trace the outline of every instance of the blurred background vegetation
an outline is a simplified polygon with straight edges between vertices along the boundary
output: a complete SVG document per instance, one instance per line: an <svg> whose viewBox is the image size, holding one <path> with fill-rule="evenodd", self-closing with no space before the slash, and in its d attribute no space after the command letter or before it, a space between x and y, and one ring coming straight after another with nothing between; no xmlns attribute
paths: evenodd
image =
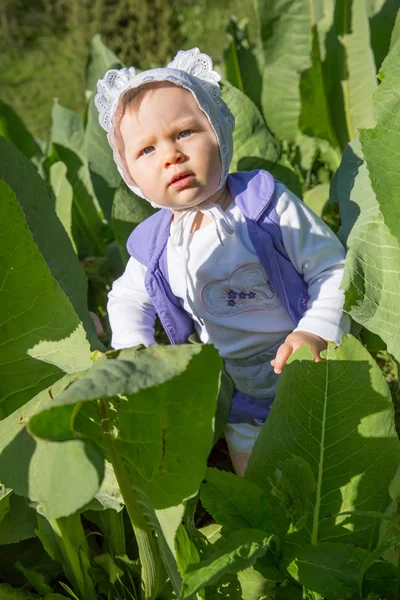
<svg viewBox="0 0 400 600"><path fill-rule="evenodd" d="M170 3L163 0L0 0L0 99L11 105L35 136L46 138L50 131L52 99L56 96L62 105L82 113L85 107L84 87L83 82L90 41L94 34L100 33L104 42L127 65L133 65L142 69L164 64L173 57L179 49L187 49L196 46L211 55L215 64L221 65L223 61L223 52L227 39L224 33L230 14L235 14L239 19L248 18L250 38L255 39L257 28L256 16L252 0L174 0Z"/></svg>

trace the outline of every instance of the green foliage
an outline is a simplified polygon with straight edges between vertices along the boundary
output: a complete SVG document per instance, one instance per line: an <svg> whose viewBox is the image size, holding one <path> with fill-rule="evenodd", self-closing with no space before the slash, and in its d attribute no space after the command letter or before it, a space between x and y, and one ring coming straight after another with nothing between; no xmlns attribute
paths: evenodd
<svg viewBox="0 0 400 600"><path fill-rule="evenodd" d="M396 155L397 149L397 142L400 130L396 113L400 97L400 88L399 81L400 67L399 63L400 55L400 42L397 43L383 63L379 75L382 82L374 97L375 118L377 122L375 129L361 130L361 143L363 152L367 165L373 189L385 222L391 233L400 243L400 211L397 193L399 182L399 176L396 171L397 159Z"/></svg>
<svg viewBox="0 0 400 600"><path fill-rule="evenodd" d="M279 535L288 530L289 522L293 523L293 512L289 509L286 519L279 501L271 497L270 491L278 465L292 455L300 457L310 465L315 482L308 483L311 506L305 527L292 535L293 540L314 544L323 541L353 542L368 547L374 523L352 517L326 518L344 511L360 509L377 511L389 502L387 489L396 471L400 456L400 445L394 428L393 409L389 390L376 364L359 342L350 336L343 339L339 347L329 346L326 355L327 361L312 363L310 349L302 348L296 352L283 371L274 405L254 448L245 477L259 485L270 499L273 527L271 531ZM382 488L375 485L376 478L382 483ZM295 490L295 480L292 475L291 484Z"/></svg>
<svg viewBox="0 0 400 600"><path fill-rule="evenodd" d="M1 219L4 230L2 248L3 259L2 288L0 296L4 313L8 315L8 320L2 326L2 341L8 345L8 354L2 354L2 389L0 409L3 416L8 415L45 386L59 379L64 372L73 372L82 368L89 351L89 347L84 330L75 311L68 298L53 277L33 238L16 197L6 183L0 183L1 204ZM59 273L66 268L65 258L58 252L62 245L62 240L58 239L58 247L52 251L53 272L59 267ZM46 248L42 232L38 227L35 238L40 243L41 236L44 249ZM16 290L25 290L20 294L18 302L14 301ZM30 211L32 220L38 217L39 212ZM77 298L70 281L71 296ZM40 197L38 193L36 207L40 209ZM54 259L54 255L60 256L59 265ZM15 365L10 373L10 362ZM65 234L59 225L60 234ZM15 248L15 240L20 242ZM64 287L69 283L64 280ZM51 211L47 214L52 217Z"/></svg>
<svg viewBox="0 0 400 600"><path fill-rule="evenodd" d="M50 145L35 140L18 116L18 101L0 108L0 177L3 271L0 306L6 317L0 327L6 350L1 356L0 487L0 577L27 590L0 583L0 598L40 598L60 600L59 589L80 600L202 598L297 600L396 598L399 531L397 470L400 456L390 393L380 369L361 343L349 335L338 348L330 345L322 362L315 364L307 347L297 352L285 367L271 414L258 439L244 479L206 467L209 451L226 421L233 385L221 373L221 362L213 347L196 344L142 348L91 354L85 335L96 341L87 308L87 283L79 258L90 280L90 305L104 318L108 285L127 258L125 244L130 231L153 211L149 204L131 194L121 181L93 104L96 81L109 67L119 68L123 61L144 68L171 57L182 33L171 34L177 7L150 1L140 5L104 0L94 3L60 3L59 48L48 56L52 66L69 57L70 69L63 69L62 93L75 93L69 78L79 77L79 91L69 109L55 101ZM347 310L362 328L360 340L376 354L383 347L399 358L397 316L398 229L395 156L399 134L395 117L399 55L393 2L381 0L311 3L295 0L257 3L261 37L257 37L253 17L248 25L232 17L229 23L222 94L236 117L232 171L265 168L313 207L334 228L338 227L337 203L340 207L341 237L348 247L344 285ZM196 5L180 4L182 32L189 37L218 28L218 6L203 0ZM373 128L372 95L376 87L374 62L392 42L392 52L382 65L382 83L374 97L376 129L363 130L360 141L346 145L360 126ZM199 491L202 504L216 522L198 531L193 514ZM6 12L27 25L29 20L6 2ZM87 44L95 31L106 33L111 49L97 35ZM329 182L345 146L342 162L329 189ZM211 43L191 43L212 54ZM199 15L195 24L184 21L187 15ZM217 40L221 57L225 39ZM37 15L40 2L30 8ZM49 15L57 9L49 2Z"/></svg>
<svg viewBox="0 0 400 600"><path fill-rule="evenodd" d="M391 353L399 359L400 354L398 329L395 325L397 321L397 306L393 301L400 293L398 280L393 275L393 271L398 269L400 258L400 248L397 240L390 232L384 221L378 202L372 189L367 166L364 160L359 142L355 141L346 148L343 155L342 163L335 177L331 191L338 200L343 221L339 236L346 244L348 248L343 285L345 292L345 307L353 319L383 339Z"/></svg>
<svg viewBox="0 0 400 600"><path fill-rule="evenodd" d="M226 30L229 42L224 52L225 66L225 75L227 80L252 100L259 110L261 110L261 92L262 84L261 73L256 56L250 44L247 20L241 23L232 15Z"/></svg>

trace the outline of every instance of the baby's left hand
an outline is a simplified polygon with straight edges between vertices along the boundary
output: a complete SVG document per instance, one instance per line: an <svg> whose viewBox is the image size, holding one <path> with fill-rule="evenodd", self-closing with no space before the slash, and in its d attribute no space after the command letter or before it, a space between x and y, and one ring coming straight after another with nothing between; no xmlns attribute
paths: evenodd
<svg viewBox="0 0 400 600"><path fill-rule="evenodd" d="M311 347L315 362L321 361L320 352L326 349L327 343L324 339L314 334L303 331L297 331L288 335L283 344L278 349L274 360L270 361L276 374L280 374L285 364L289 357L294 351L303 346L309 344Z"/></svg>

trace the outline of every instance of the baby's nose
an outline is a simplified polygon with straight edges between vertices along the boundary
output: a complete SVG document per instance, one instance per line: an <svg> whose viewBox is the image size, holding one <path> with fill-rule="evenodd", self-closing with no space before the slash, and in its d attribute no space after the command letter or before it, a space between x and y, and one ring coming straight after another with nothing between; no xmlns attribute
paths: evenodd
<svg viewBox="0 0 400 600"><path fill-rule="evenodd" d="M182 163L184 159L184 155L177 149L171 149L166 153L165 158L165 166L167 167L171 165L172 164L177 164Z"/></svg>

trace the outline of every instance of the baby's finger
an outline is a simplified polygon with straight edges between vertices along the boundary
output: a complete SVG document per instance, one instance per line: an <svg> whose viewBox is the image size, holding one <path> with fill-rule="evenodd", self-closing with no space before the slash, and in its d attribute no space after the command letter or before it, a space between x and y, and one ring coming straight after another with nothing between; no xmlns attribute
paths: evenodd
<svg viewBox="0 0 400 600"><path fill-rule="evenodd" d="M278 348L277 353L271 364L274 368L274 372L277 374L280 374L287 360L293 351L293 347L292 344L285 342Z"/></svg>
<svg viewBox="0 0 400 600"><path fill-rule="evenodd" d="M316 362L320 362L323 360L320 355L321 352L326 349L326 346L323 344L315 346L312 345L311 348L313 355L314 361Z"/></svg>

